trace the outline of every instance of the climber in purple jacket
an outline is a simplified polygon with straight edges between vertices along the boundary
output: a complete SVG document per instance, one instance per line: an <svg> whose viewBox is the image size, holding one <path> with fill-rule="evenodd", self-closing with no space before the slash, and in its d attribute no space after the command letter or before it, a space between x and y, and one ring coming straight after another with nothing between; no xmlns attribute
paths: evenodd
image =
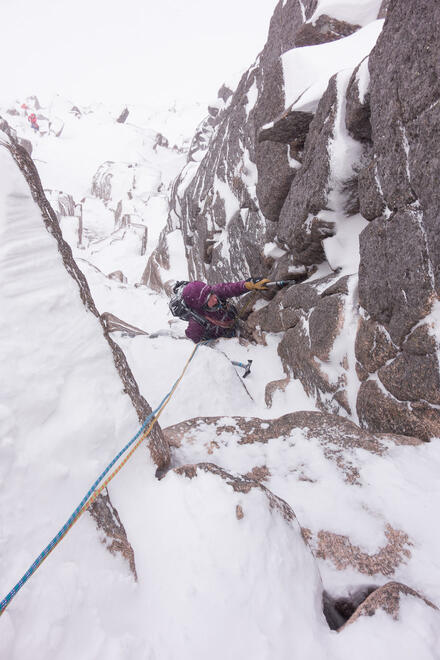
<svg viewBox="0 0 440 660"><path fill-rule="evenodd" d="M231 283L223 283L215 285L209 285L200 281L186 283L182 290L182 298L189 310L195 312L194 317L186 318L189 322L185 335L196 343L204 339L215 339L221 337L232 337L236 335L237 329L237 309L230 303L225 301L230 298L239 296L249 291L262 291L267 289L266 285L270 280L263 278L249 278L248 280Z"/></svg>

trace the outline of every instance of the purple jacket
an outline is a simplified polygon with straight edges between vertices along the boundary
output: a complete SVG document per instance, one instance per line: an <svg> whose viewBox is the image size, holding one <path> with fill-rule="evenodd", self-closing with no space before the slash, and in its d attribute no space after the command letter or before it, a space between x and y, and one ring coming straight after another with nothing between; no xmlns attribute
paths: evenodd
<svg viewBox="0 0 440 660"><path fill-rule="evenodd" d="M215 294L219 299L224 300L228 298L239 296L247 292L244 281L233 283L223 283L212 286L200 281L195 281L187 284L183 289L182 296L186 304L191 308L203 316L224 322L230 321L235 317L232 313L226 309L216 310L212 311L208 309L206 304L208 299L211 294ZM186 336L197 343L204 338L215 338L223 336L230 336L231 329L213 325L208 331L194 319L191 319L186 330Z"/></svg>

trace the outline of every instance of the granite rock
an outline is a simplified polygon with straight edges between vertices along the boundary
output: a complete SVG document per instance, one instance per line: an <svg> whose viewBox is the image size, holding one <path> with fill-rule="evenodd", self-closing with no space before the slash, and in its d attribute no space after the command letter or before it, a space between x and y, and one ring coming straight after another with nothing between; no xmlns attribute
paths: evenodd
<svg viewBox="0 0 440 660"><path fill-rule="evenodd" d="M277 237L280 243L287 245L298 262L307 265L319 263L326 260L321 241L333 233L333 226L315 217L322 209L326 208L328 192L327 188L330 172L330 163L328 149L329 143L333 136L337 105L336 77L332 77L327 89L319 104L315 115L310 124L309 131L305 142L302 166L298 171L293 181L280 215Z"/></svg>
<svg viewBox="0 0 440 660"><path fill-rule="evenodd" d="M426 243L426 235L421 224L420 209L407 208L393 214L388 220L377 219L364 229L360 237L359 296L360 302L374 320L384 325L394 342L399 345L415 324L429 313L435 296L433 285L431 260Z"/></svg>
<svg viewBox="0 0 440 660"><path fill-rule="evenodd" d="M392 581L376 589L361 603L353 614L339 631L341 631L348 626L353 624L363 616L373 616L379 610L383 610L395 620L399 620L400 604L401 596L408 596L423 601L429 608L438 609L435 605L415 590L401 583Z"/></svg>
<svg viewBox="0 0 440 660"><path fill-rule="evenodd" d="M364 59L354 70L349 82L346 93L346 112L345 121L347 129L354 138L360 141L371 141L371 129L370 114L371 114L369 93L367 92L362 100L360 98L358 78L359 70L364 61Z"/></svg>
<svg viewBox="0 0 440 660"><path fill-rule="evenodd" d="M342 21L322 13L314 23L309 22L303 25L298 31L295 38L295 46L300 47L320 44L334 41L342 38L348 36L358 30L361 26L351 24L345 21Z"/></svg>
<svg viewBox="0 0 440 660"><path fill-rule="evenodd" d="M433 437L440 437L440 413L438 409L431 407L428 403L418 401L414 403L401 402L394 398L375 382L371 380L361 383L357 400L357 411L361 425L372 432L396 433L420 438L428 442Z"/></svg>
<svg viewBox="0 0 440 660"><path fill-rule="evenodd" d="M385 204L378 184L376 167L373 159L369 164L362 168L359 173L358 180L359 212L369 221L373 220L381 216L385 209Z"/></svg>
<svg viewBox="0 0 440 660"><path fill-rule="evenodd" d="M420 355L402 352L391 362L380 369L378 375L381 382L392 395L401 401L410 401L415 402L423 400L436 405L440 405L440 379L438 358L436 354Z"/></svg>
<svg viewBox="0 0 440 660"><path fill-rule="evenodd" d="M137 578L134 551L128 539L124 525L121 521L117 511L111 503L107 488L98 497L89 508L88 511L94 520L97 528L102 534L101 540L112 555L120 554L128 563L131 572L136 582Z"/></svg>
<svg viewBox="0 0 440 660"><path fill-rule="evenodd" d="M392 359L397 355L398 349L392 342L388 335L381 325L371 320L367 320L361 317L359 320L355 343L355 354L357 359L366 370L370 373L375 373L379 368L384 366L388 360Z"/></svg>
<svg viewBox="0 0 440 660"><path fill-rule="evenodd" d="M340 296L336 295L332 295L327 297L322 298L312 311L309 320L310 346L312 353L320 359L325 361L329 359L331 349L336 338L340 332L342 327L344 318L343 314L344 308L343 302Z"/></svg>

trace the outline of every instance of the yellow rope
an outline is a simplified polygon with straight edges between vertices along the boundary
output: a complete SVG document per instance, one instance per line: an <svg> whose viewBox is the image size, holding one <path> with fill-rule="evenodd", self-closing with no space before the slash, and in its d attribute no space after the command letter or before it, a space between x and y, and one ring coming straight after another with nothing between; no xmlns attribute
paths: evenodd
<svg viewBox="0 0 440 660"><path fill-rule="evenodd" d="M57 542L46 555L43 561L47 558L59 543L87 509L95 502L97 498L110 482L119 472L143 441L150 433L153 427L157 422L160 416L172 397L177 387L181 381L194 355L200 344L206 342L201 342L196 345L187 361L183 370L158 412L153 418L149 426L142 434L137 442L119 465L100 486L92 495L90 498L79 512L76 518L60 537ZM5 608L1 611L0 615L2 614Z"/></svg>
<svg viewBox="0 0 440 660"><path fill-rule="evenodd" d="M133 454L143 441L150 433L153 427L157 422L164 409L168 404L175 391L182 379L199 345L198 343L194 348L180 376L175 383L166 400L157 413L144 433L142 434L137 442L125 457L123 461L119 465L106 479L95 492L81 510L77 519L91 506L104 489L128 461Z"/></svg>
<svg viewBox="0 0 440 660"><path fill-rule="evenodd" d="M253 304L257 295L258 291L252 291L248 297L248 299L241 309L238 315L238 318L241 319L251 303Z"/></svg>

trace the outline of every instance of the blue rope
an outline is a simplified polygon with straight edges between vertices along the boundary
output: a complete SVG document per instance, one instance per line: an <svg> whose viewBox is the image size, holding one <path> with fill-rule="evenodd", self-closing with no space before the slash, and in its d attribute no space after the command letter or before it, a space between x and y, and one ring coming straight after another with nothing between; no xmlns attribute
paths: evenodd
<svg viewBox="0 0 440 660"><path fill-rule="evenodd" d="M179 379L177 379L173 386L165 396L155 410L150 413L143 423L136 434L114 458L93 484L72 514L56 535L36 559L22 577L0 603L0 616L17 593L33 574L67 531L72 526L85 504L98 486L113 466L138 438L145 429L147 425L161 408L165 402L170 396L175 386ZM189 361L192 360L198 348L202 342L197 345L195 350Z"/></svg>

